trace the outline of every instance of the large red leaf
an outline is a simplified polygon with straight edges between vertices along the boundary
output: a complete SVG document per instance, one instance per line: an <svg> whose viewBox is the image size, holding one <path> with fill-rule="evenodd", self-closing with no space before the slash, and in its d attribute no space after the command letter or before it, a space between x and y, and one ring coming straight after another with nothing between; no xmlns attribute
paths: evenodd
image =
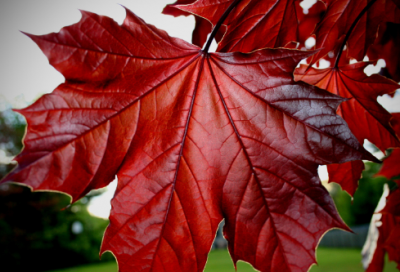
<svg viewBox="0 0 400 272"><path fill-rule="evenodd" d="M231 52L235 51L246 52L250 52L259 49L269 47L274 48L288 46L292 42L298 41L298 22L295 2L299 0L274 0L270 1L264 0L243 0L236 6L224 22L227 27L226 33L218 46L217 51L222 52ZM235 0L199 0L190 5L175 6L181 9L192 13L207 19L216 25L219 19L225 11Z"/></svg>
<svg viewBox="0 0 400 272"><path fill-rule="evenodd" d="M329 52L334 51L342 42L344 37L349 30L356 18L371 0L325 0L328 6L327 10L323 18L317 27L315 32L316 38L316 48L321 49L313 58L311 65L324 56ZM361 18L352 32L348 41L347 40L349 56L358 60L363 60L368 48L374 41L376 37L379 25L383 22L389 22L400 23L400 11L392 0L378 0Z"/></svg>
<svg viewBox="0 0 400 272"><path fill-rule="evenodd" d="M105 186L117 175L118 186L113 200L109 226L105 234L101 251L111 250L118 259L120 271L203 271L219 222L225 217L225 233L233 261L245 260L261 271L306 271L315 260L315 248L321 236L332 227L345 228L326 189L322 186L317 174L317 165L375 158L361 147L344 122L336 113L336 108L344 99L312 86L292 79L293 70L301 59L310 56L309 52L280 49L259 50L252 54L232 53L209 54L179 39L169 37L165 32L146 24L128 10L122 27L109 18L85 12L80 22L49 35L31 37L49 58L50 63L67 78L52 94L45 95L28 108L19 111L26 117L28 124L24 150L17 158L19 165L4 181L22 182L36 190L56 190L68 193L76 200L90 190Z"/></svg>
<svg viewBox="0 0 400 272"><path fill-rule="evenodd" d="M369 77L362 71L369 63L357 63L343 66L338 68L316 69L303 65L295 71L295 79L300 80L327 90L348 99L338 107L338 114L343 117L358 140L362 144L366 138L383 151L392 147L399 147L400 143L396 134L390 124L391 114L386 111L377 101L377 97L381 95L393 93L400 85L390 80L379 75L373 75ZM360 163L348 163L343 165L329 167L330 172L329 175L335 177L334 181L340 184L349 194L353 195L357 186L363 168ZM352 175L343 175L344 172L348 172ZM338 171L343 173L333 173L330 171Z"/></svg>

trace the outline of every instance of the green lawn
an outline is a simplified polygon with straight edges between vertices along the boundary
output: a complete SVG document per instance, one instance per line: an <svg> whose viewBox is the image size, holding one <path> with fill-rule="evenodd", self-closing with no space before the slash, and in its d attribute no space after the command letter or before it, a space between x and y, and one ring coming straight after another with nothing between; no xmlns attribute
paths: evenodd
<svg viewBox="0 0 400 272"><path fill-rule="evenodd" d="M363 272L363 270L360 261L361 261L360 250L356 249L343 249L321 248L317 250L317 259L319 263L318 266L314 265L310 271L313 272ZM226 250L215 250L210 253L205 272L235 272L233 265L228 253ZM117 266L114 262L101 264L84 266L60 270L51 272L117 272ZM243 262L238 262L238 272L250 272L255 270L248 264ZM384 272L396 272L396 264L392 262L387 262L385 267Z"/></svg>

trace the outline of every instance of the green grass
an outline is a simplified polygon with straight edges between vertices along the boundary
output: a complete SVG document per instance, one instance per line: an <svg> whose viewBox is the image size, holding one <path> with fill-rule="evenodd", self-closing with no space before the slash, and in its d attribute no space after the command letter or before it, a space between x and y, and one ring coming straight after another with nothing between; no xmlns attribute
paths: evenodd
<svg viewBox="0 0 400 272"><path fill-rule="evenodd" d="M362 272L364 271L361 265L360 249L346 249L324 248L319 248L317 252L317 259L319 264L312 267L310 272ZM215 250L211 252L204 272L233 272L235 271L227 250ZM66 269L53 271L51 272L117 272L117 266L115 262L106 263L93 265L89 265ZM237 269L238 272L250 272L255 271L249 264L242 262L238 262ZM386 262L384 272L396 272L396 264L392 262Z"/></svg>
<svg viewBox="0 0 400 272"><path fill-rule="evenodd" d="M309 272L364 272L364 269L362 267L361 260L360 249L345 249L325 248L321 248L317 250L317 257L318 265L314 265ZM390 262L386 261L385 266L384 272L394 272L398 271L394 262Z"/></svg>
<svg viewBox="0 0 400 272"><path fill-rule="evenodd" d="M205 270L205 272L233 272L235 271L232 260L231 259L227 250L215 250L210 252L209 256ZM245 263L241 261L239 261L237 265L237 271L240 272L252 272L256 271L252 268L252 266L247 263Z"/></svg>

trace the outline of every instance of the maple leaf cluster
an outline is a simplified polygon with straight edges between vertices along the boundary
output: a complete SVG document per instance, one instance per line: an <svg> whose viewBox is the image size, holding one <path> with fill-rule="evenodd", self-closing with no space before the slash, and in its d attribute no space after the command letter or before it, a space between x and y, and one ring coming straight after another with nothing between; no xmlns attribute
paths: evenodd
<svg viewBox="0 0 400 272"><path fill-rule="evenodd" d="M117 176L118 184L113 200L109 226L104 235L101 252L110 251L116 256L120 271L203 271L219 223L225 219L224 233L233 262L245 260L261 271L307 271L315 261L315 249L322 235L331 228L348 229L339 216L331 198L319 180L317 169L319 165L328 165L330 180L338 183L353 196L364 166L362 160L378 161L361 146L366 138L384 152L390 148L400 148L399 130L394 129L394 119L377 101L378 96L394 93L399 87L399 40L400 4L398 0L326 0L317 2L305 15L298 0L179 0L164 9L164 13L176 16L194 15L196 19L192 45L146 23L129 10L122 26L107 17L84 11L79 22L56 33L40 36L28 35L43 51L52 65L66 78L65 82L27 108L17 111L24 115L28 124L22 152L15 158L19 165L2 182L12 181L26 184L34 190L53 190L65 192L75 201L93 189L105 187ZM383 225L385 240L381 243L391 258L399 262L398 221L391 226ZM366 55L373 61L383 57L387 64L386 77L380 75L366 76L363 69L371 62L362 62ZM380 173L389 177L398 174L399 149L395 149L386 161ZM399 189L392 193L384 212L399 217ZM304 43L311 36L316 37L315 51L306 51ZM217 53L209 53L210 41L215 38L218 43ZM323 59L328 60L332 66L322 69L315 67ZM309 63L296 68L303 58Z"/></svg>
<svg viewBox="0 0 400 272"><path fill-rule="evenodd" d="M386 202L383 209L376 211L381 214L378 221L373 223L378 224L378 237L375 244L376 248L374 253L371 257L370 263L366 271L368 272L383 271L385 253L387 252L390 260L397 262L397 267L400 271L400 189L395 189L388 194L384 200ZM394 149L391 153L384 161L382 168L376 175L385 177L389 179L394 179L398 188L400 187L400 168L398 167L400 160L400 149ZM392 123L395 131L400 136L400 113L393 113Z"/></svg>

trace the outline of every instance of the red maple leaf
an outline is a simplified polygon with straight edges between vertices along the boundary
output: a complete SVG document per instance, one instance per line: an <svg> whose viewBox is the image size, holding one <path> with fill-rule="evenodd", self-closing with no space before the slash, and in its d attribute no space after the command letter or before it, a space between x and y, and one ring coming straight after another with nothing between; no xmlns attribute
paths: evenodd
<svg viewBox="0 0 400 272"><path fill-rule="evenodd" d="M110 223L104 237L101 252L109 250L115 254L121 271L203 271L219 222L225 217L225 233L233 261L245 260L261 271L306 271L315 260L315 249L321 236L331 227L347 228L338 215L329 194L321 184L317 174L318 165L364 159L375 160L359 143L335 111L343 98L301 82L294 82L292 73L299 61L309 56L310 52L282 49L259 50L251 54L233 53L209 53L179 39L169 37L165 32L145 23L128 10L127 16L121 27L110 18L84 12L81 21L56 33L42 36L29 35L41 48L55 68L65 76L66 82L25 109L17 111L25 116L28 124L24 151L17 157L18 167L2 181L22 182L36 190L56 190L70 194L74 202L92 189L106 186L117 175L118 185L112 204Z"/></svg>
<svg viewBox="0 0 400 272"><path fill-rule="evenodd" d="M344 118L352 131L361 144L366 138L384 152L388 148L400 146L397 136L390 124L391 114L386 111L377 101L377 97L386 94L393 93L400 85L390 80L379 75L373 75L369 77L363 72L364 68L370 63L362 62L336 68L316 69L303 65L295 71L295 79L306 82L348 99L338 107L338 114ZM348 162L345 164L328 166L328 170L330 175L330 180L339 183L350 195L354 194L356 188L363 169L360 162ZM347 175L344 173L352 173Z"/></svg>
<svg viewBox="0 0 400 272"><path fill-rule="evenodd" d="M321 49L318 53L314 55L311 63L311 65L330 52L335 50L341 43L351 27L352 23L357 20L357 22L351 36L347 42L348 46L348 55L358 60L362 60L366 54L368 48L375 40L379 26L384 22L400 23L400 11L392 0L360 0L356 1L352 0L324 0L328 7L326 12L323 18L318 25L315 31L316 39L316 48ZM356 18L367 5L372 2L377 2L358 20Z"/></svg>
<svg viewBox="0 0 400 272"><path fill-rule="evenodd" d="M224 22L227 28L225 35L218 45L217 52L231 52L235 51L246 52L250 52L259 49L269 47L273 48L286 46L293 47L292 42L298 41L298 19L295 2L299 0L275 0L271 1L249 0L242 0L232 11ZM177 8L197 15L206 18L215 25L225 11L235 0L199 0L191 5L176 6Z"/></svg>

